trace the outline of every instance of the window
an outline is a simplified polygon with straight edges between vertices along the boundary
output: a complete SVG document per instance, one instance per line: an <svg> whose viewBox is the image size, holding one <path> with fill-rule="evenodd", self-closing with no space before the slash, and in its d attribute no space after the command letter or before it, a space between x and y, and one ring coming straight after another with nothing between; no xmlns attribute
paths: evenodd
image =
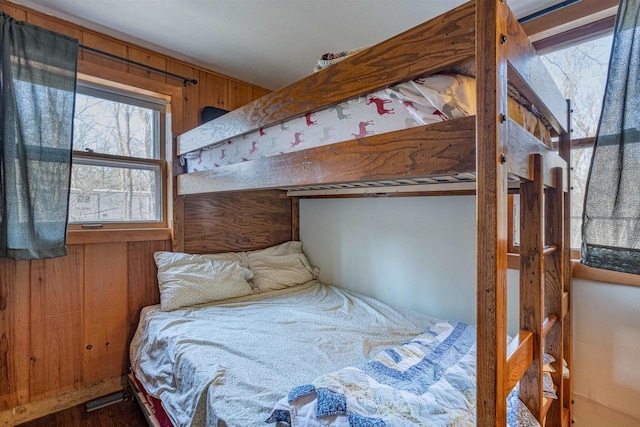
<svg viewBox="0 0 640 427"><path fill-rule="evenodd" d="M164 202L166 164L164 160L165 118L167 103L163 100L89 84L83 84L78 87L74 125L74 146L69 209L69 223L88 227L108 227L117 224L143 223L145 227L165 224Z"/></svg>
<svg viewBox="0 0 640 427"><path fill-rule="evenodd" d="M592 153L592 138L595 136L600 115L607 75L608 65L612 41L612 35L608 35L558 49L542 55L542 59L564 96L572 101L572 140L576 142L571 153L572 166L571 247L576 249L581 247L581 234L584 194Z"/></svg>

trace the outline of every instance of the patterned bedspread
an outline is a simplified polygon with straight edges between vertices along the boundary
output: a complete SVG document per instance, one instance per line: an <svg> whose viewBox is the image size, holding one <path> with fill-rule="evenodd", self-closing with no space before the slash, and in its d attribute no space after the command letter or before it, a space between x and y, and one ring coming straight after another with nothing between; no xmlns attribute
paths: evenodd
<svg viewBox="0 0 640 427"><path fill-rule="evenodd" d="M318 377L313 383L295 387L275 407L267 423L282 423L293 426L377 427L390 426L396 427L415 426L475 426L476 388L476 327L460 323L439 322L420 335L401 345L383 350L368 362L353 367L349 367ZM517 389L508 398L508 426L540 426L517 396Z"/></svg>

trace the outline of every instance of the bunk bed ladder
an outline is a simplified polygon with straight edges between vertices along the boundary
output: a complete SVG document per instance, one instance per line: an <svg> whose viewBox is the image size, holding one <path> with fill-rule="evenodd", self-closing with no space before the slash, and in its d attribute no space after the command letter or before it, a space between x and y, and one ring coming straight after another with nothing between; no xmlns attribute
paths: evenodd
<svg viewBox="0 0 640 427"><path fill-rule="evenodd" d="M564 355L563 337L565 326L564 292L566 272L565 263L565 240L564 227L565 223L564 200L564 171L560 168L553 170L555 187L545 189L543 183L543 157L537 154L532 156L534 180L522 182L520 192L520 328L533 332L533 360L520 383L520 397L538 420L549 426L562 426L564 417L563 361ZM552 365L555 371L551 374L558 399L543 399L543 353L550 354L556 360Z"/></svg>

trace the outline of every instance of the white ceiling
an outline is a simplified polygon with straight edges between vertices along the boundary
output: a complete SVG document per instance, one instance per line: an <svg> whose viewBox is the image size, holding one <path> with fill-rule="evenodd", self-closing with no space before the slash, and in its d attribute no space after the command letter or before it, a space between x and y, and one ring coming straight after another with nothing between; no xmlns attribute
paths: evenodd
<svg viewBox="0 0 640 427"><path fill-rule="evenodd" d="M375 44L461 4L467 0L186 0L11 0L17 3L54 15L119 38L268 89L275 89L289 84L309 74L319 56L326 52L337 52L347 49ZM519 18L557 3L561 0L509 0L510 7Z"/></svg>

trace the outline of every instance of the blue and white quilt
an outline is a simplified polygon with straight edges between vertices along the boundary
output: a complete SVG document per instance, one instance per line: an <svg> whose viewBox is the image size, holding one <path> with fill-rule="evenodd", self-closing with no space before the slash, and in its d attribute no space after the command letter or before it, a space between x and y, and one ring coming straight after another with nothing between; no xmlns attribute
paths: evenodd
<svg viewBox="0 0 640 427"><path fill-rule="evenodd" d="M452 322L439 322L420 335L401 345L381 351L371 360L358 366L345 368L319 377L312 383L293 388L287 396L278 402L266 422L297 427L305 426L362 427L447 426L475 426L476 388L476 330L474 326ZM518 397L515 390L508 396L507 421L509 426L540 426Z"/></svg>

